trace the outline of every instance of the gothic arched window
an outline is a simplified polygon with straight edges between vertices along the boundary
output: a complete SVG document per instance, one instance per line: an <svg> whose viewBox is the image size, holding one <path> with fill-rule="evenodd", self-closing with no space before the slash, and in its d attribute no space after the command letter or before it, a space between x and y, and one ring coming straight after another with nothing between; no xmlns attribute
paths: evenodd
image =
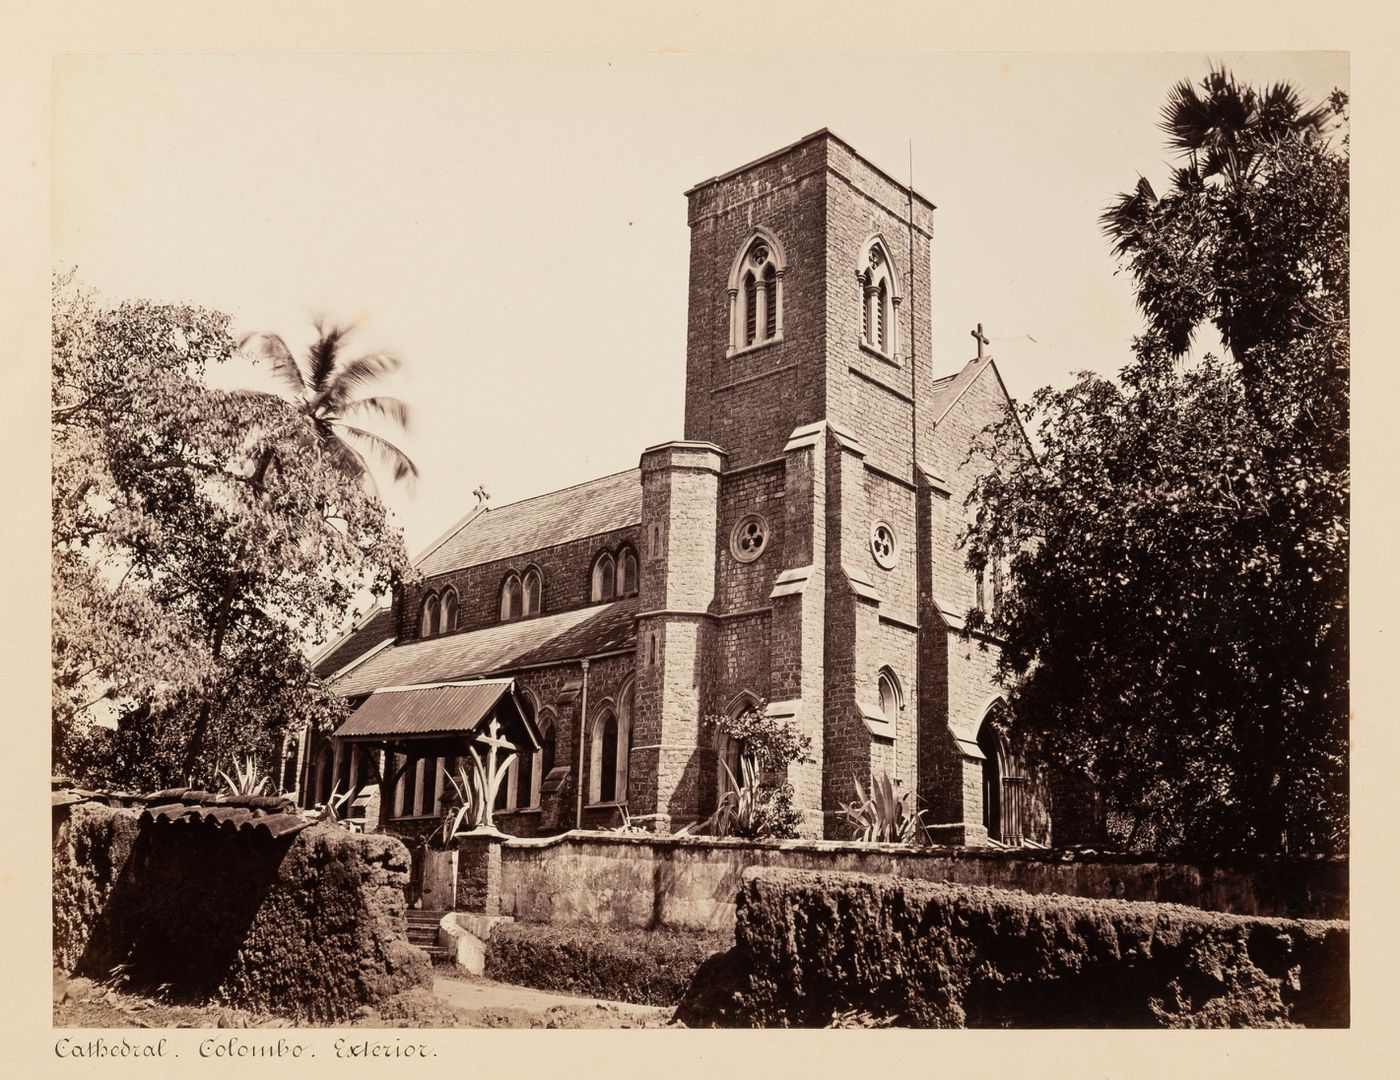
<svg viewBox="0 0 1400 1080"><path fill-rule="evenodd" d="M542 587L542 578L540 573L536 568L531 568L524 574L522 590L522 616L527 617L539 614L541 609Z"/></svg>
<svg viewBox="0 0 1400 1080"><path fill-rule="evenodd" d="M616 591L616 565L613 556L605 552L596 559L592 572L591 597L592 601L609 600L614 598Z"/></svg>
<svg viewBox="0 0 1400 1080"><path fill-rule="evenodd" d="M422 605L420 628L420 636L425 637L431 636L439 632L440 620L439 600L436 593L430 592L425 598Z"/></svg>
<svg viewBox="0 0 1400 1080"><path fill-rule="evenodd" d="M882 239L877 236L869 239L862 247L856 273L860 289L862 344L892 360L898 357L898 306L901 299L898 288L898 278L888 250Z"/></svg>
<svg viewBox="0 0 1400 1080"><path fill-rule="evenodd" d="M758 229L741 248L731 271L728 288L730 307L730 329L729 354L782 338L783 324L783 280L785 261L778 239L765 229Z"/></svg>
<svg viewBox="0 0 1400 1080"><path fill-rule="evenodd" d="M520 618L522 611L522 589L520 577L512 571L502 583L500 609L500 620L504 622Z"/></svg>
<svg viewBox="0 0 1400 1080"><path fill-rule="evenodd" d="M546 715L540 722L541 748L536 757L536 771L537 781L535 785L535 792L540 791L544 780L555 767L556 739L555 726L551 715Z"/></svg>
<svg viewBox="0 0 1400 1080"><path fill-rule="evenodd" d="M897 722L897 717L903 706L903 700L902 689L897 678L890 669L885 668L880 671L878 682L878 687L880 706L886 720L892 725Z"/></svg>
<svg viewBox="0 0 1400 1080"><path fill-rule="evenodd" d="M593 724L591 742L589 800L593 804L627 802L627 783L631 736L631 710L633 690L630 684L619 699L617 710L605 706Z"/></svg>
<svg viewBox="0 0 1400 1080"><path fill-rule="evenodd" d="M618 559L617 582L617 595L622 596L630 596L636 594L639 588L638 577L638 562L635 552L629 547L625 547L620 551Z"/></svg>
<svg viewBox="0 0 1400 1080"><path fill-rule="evenodd" d="M454 588L449 587L443 594L441 598L440 619L440 632L450 632L458 629L459 615L459 603L457 594Z"/></svg>
<svg viewBox="0 0 1400 1080"><path fill-rule="evenodd" d="M743 782L741 758L748 749L746 743L721 731L716 733L715 741L716 757L716 798L721 801L727 792L734 789L735 785ZM758 708L758 698L746 690L733 700L726 711L729 718L737 718L747 710Z"/></svg>

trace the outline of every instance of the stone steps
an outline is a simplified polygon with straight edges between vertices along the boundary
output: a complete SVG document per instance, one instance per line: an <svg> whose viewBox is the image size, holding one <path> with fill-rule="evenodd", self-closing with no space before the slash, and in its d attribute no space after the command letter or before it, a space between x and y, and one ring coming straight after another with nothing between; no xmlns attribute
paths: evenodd
<svg viewBox="0 0 1400 1080"><path fill-rule="evenodd" d="M407 912L407 934L409 942L425 950L434 962L446 959L449 955L449 951L438 946L438 930L439 922L446 913L442 911L427 911L414 909Z"/></svg>

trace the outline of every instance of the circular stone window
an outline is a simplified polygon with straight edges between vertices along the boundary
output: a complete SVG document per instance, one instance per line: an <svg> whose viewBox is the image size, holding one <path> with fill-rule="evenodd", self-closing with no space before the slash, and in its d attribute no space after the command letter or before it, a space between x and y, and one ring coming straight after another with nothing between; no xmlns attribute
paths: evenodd
<svg viewBox="0 0 1400 1080"><path fill-rule="evenodd" d="M892 527L884 521L877 521L873 526L871 532L871 549L877 563L884 569L891 569L896 565L899 554L898 542Z"/></svg>
<svg viewBox="0 0 1400 1080"><path fill-rule="evenodd" d="M734 558L741 562L751 562L757 559L766 548L769 538L768 522L759 514L750 514L741 519L735 526L731 535L731 552Z"/></svg>

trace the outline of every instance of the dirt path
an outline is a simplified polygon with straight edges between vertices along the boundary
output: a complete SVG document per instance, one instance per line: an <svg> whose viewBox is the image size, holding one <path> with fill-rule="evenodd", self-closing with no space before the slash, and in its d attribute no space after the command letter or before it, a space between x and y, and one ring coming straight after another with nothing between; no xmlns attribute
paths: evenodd
<svg viewBox="0 0 1400 1080"><path fill-rule="evenodd" d="M434 979L433 994L452 1008L469 1013L493 1026L489 1021L498 1020L500 1026L562 1027L576 1028L658 1027L667 1025L673 1010L667 1007L647 1006L550 992L479 978L439 978Z"/></svg>
<svg viewBox="0 0 1400 1080"><path fill-rule="evenodd" d="M656 1028L669 1026L672 1009L624 1003L550 992L470 977L435 977L431 992L419 987L385 1003L383 1015L371 1010L342 1026L366 1027L491 1028ZM175 1005L140 994L108 989L85 979L70 980L55 973L53 1022L55 1027L108 1028L191 1028L292 1026L292 1022L269 1015L212 1005Z"/></svg>

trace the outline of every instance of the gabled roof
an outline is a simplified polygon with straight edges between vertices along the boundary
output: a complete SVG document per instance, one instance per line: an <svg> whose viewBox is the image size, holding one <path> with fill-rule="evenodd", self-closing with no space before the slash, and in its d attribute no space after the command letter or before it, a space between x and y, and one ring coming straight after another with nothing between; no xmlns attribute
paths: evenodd
<svg viewBox="0 0 1400 1080"><path fill-rule="evenodd" d="M933 395L931 411L934 426L941 422L978 378L988 370L996 380L1007 403L1014 408L1014 402L1007 390L992 356L986 355L971 359L956 375L942 377L932 384ZM1021 422L1019 413L1014 413L1021 427L1023 437L1029 447L1030 441Z"/></svg>
<svg viewBox="0 0 1400 1080"><path fill-rule="evenodd" d="M389 686L444 682L510 671L534 665L567 660L630 648L635 645L635 617L639 603L635 597L607 604L587 606L551 615L512 621L465 633L454 633L392 645L363 661L330 685L342 697L353 697Z"/></svg>
<svg viewBox="0 0 1400 1080"><path fill-rule="evenodd" d="M986 368L993 365L992 357L988 355L972 359L966 363L963 368L952 376L946 376L935 381L933 385L934 393L931 415L935 424L942 420L953 406Z"/></svg>
<svg viewBox="0 0 1400 1080"><path fill-rule="evenodd" d="M331 678L395 636L395 624L392 611L388 606L374 608L348 632L322 652L313 658L313 670L322 678Z"/></svg>
<svg viewBox="0 0 1400 1080"><path fill-rule="evenodd" d="M460 526L422 556L416 566L425 577L516 555L639 524L641 519L641 490L640 469L634 468L528 499L472 513Z"/></svg>

